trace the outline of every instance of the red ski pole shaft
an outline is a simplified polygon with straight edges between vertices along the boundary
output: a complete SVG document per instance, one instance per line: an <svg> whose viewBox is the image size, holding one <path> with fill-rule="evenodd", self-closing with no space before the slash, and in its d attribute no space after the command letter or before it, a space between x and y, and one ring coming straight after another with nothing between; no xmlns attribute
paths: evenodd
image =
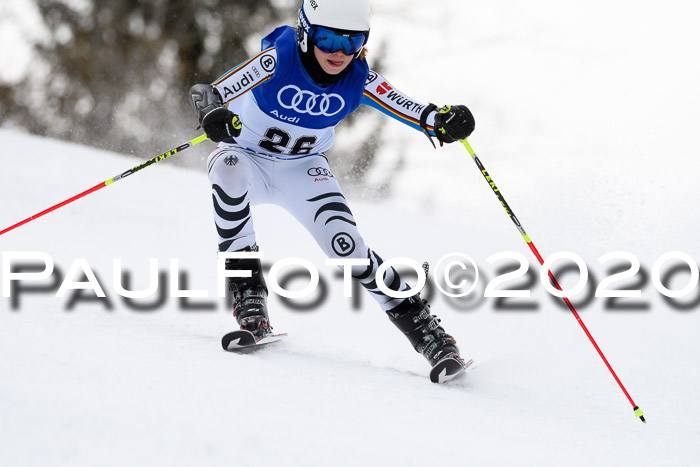
<svg viewBox="0 0 700 467"><path fill-rule="evenodd" d="M544 260L520 222L506 201L504 197L466 139L460 140L466 148L484 177L491 187L496 196L536 257L541 265L544 265ZM644 416L644 412L639 408L633 400L602 351L571 302L566 296L562 298L576 319L617 383L632 406L635 414L642 422L646 423ZM556 288L561 291L562 289L552 272L548 269L548 276Z"/></svg>
<svg viewBox="0 0 700 467"><path fill-rule="evenodd" d="M47 214L90 194L112 184L149 166L168 158L169 157L197 144L207 139L206 135L201 135L173 149L140 164L118 175L98 184L87 190L61 202L0 231L0 235L2 235Z"/></svg>

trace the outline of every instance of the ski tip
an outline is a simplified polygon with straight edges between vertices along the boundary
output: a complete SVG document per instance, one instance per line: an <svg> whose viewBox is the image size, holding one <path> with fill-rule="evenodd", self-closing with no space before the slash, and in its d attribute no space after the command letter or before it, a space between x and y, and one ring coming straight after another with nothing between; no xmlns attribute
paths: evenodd
<svg viewBox="0 0 700 467"><path fill-rule="evenodd" d="M451 353L437 363L430 371L430 379L433 383L444 384L465 374L472 364L474 360L470 360L466 362L458 354Z"/></svg>
<svg viewBox="0 0 700 467"><path fill-rule="evenodd" d="M221 342L222 348L228 351L243 347L247 347L256 343L255 336L248 331L244 330L238 330L228 333L222 337Z"/></svg>
<svg viewBox="0 0 700 467"><path fill-rule="evenodd" d="M254 348L259 348L267 344L279 341L287 336L287 333L269 334L258 338L247 330L237 330L224 335L222 338L221 344L223 349L227 351L240 352L244 353L248 350L252 350Z"/></svg>

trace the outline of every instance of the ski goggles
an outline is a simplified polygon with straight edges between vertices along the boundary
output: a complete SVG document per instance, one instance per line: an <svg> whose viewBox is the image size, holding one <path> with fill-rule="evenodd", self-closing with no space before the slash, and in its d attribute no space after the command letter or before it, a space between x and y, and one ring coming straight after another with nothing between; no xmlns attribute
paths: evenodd
<svg viewBox="0 0 700 467"><path fill-rule="evenodd" d="M356 31L348 31L333 29L311 24L306 15L302 7L299 11L299 23L313 45L317 47L322 51L326 53L332 53L340 51L347 55L355 55L360 51L368 39L369 31L360 32Z"/></svg>
<svg viewBox="0 0 700 467"><path fill-rule="evenodd" d="M368 33L364 32L346 32L330 29L320 26L312 26L308 33L312 43L322 51L326 53L333 53L341 50L345 55L355 55L360 51L367 41Z"/></svg>

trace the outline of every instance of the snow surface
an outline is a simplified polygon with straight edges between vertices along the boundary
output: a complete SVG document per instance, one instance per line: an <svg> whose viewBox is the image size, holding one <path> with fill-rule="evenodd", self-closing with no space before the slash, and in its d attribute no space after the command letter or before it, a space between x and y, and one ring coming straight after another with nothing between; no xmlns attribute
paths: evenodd
<svg viewBox="0 0 700 467"><path fill-rule="evenodd" d="M222 300L209 299L214 311L184 311L173 297L153 311L134 311L123 302L112 285L112 260L119 257L134 277L134 288L146 287L149 258L157 258L163 270L174 257L189 276L188 288L216 293L215 246L208 182L201 172L175 168L166 161L2 236L2 252L43 251L52 256L64 276L76 258L85 258L103 286L112 308L94 300L79 300L69 310L71 294L57 299L54 292L21 294L18 310L7 297L0 302L0 461L2 465L368 465L589 465L697 466L700 445L697 353L698 307L683 312L671 308L649 284L643 291L649 311L605 312L601 298L581 313L634 398L647 413L648 425L635 420L630 406L570 314L557 307L536 284L531 302L541 305L537 312L496 311L493 299L481 300L473 310L457 310L438 294L432 306L458 340L465 355L476 357L478 365L467 378L446 387L429 383L427 366L363 292L361 310L354 310L312 239L281 209L263 205L253 211L266 263L297 255L314 262L330 288L324 305L306 313L286 308L274 294L269 301L274 326L291 334L287 341L248 356L222 352L218 339L235 325ZM133 166L134 159L3 130L0 181L0 224L3 228ZM449 223L424 216L424 229L389 203L375 205L350 201L364 235L385 258L404 256L433 262L454 250L473 256L485 276L495 276L485 258L506 249L530 253L494 198L490 206L504 222L475 224L468 218ZM664 219L666 194L660 188L648 216ZM555 214L539 213L545 221L523 222L545 232L558 222ZM690 235L666 240L698 258ZM595 272L597 256L607 252L589 244L581 254ZM513 191L521 206L535 201L542 193ZM606 194L594 193L577 201L582 213ZM462 188L464 197L490 189L482 182ZM658 256L650 250L632 250L646 264ZM560 246L576 227L563 225ZM606 214L613 216L621 207L611 200ZM534 237L545 257L551 246ZM300 289L305 281L288 285Z"/></svg>
<svg viewBox="0 0 700 467"><path fill-rule="evenodd" d="M417 99L443 104L466 103L476 116L476 130L470 142L507 193L518 195L545 185L551 190L539 190L533 210L552 202L566 224L570 207L566 191L580 197L603 190L622 213L613 220L606 218L607 209L590 204L575 240L596 243L607 240L607 227L625 234L634 228L633 219L645 219L648 199L647 190L655 194L658 183L675 193L678 186L695 184L699 170L696 136L700 118L700 61L692 59L700 42L700 28L696 27L700 4L689 0L672 0L663 4L650 0L537 0L525 2L508 0L482 2L446 0L431 8L420 0L371 2L373 15L369 57L386 42L385 75L395 87ZM463 184L477 183L469 158L461 158L456 149L453 157L425 148L425 137L416 132L406 132L402 125L391 121L384 129L389 144L384 147L373 175L386 178L400 160L405 172L394 184L394 194L401 207L420 213L429 210L448 218L457 210L480 217L492 211L488 192L472 193L467 203L455 195ZM676 212L669 233L686 219L682 200L667 205ZM527 220L537 215L524 206L515 210ZM689 203L700 201L699 192L685 192ZM441 183L423 182L426 176Z"/></svg>
<svg viewBox="0 0 700 467"><path fill-rule="evenodd" d="M647 281L641 288L646 310L611 311L600 297L580 311L585 321L636 402L647 412L648 425L635 420L628 402L571 315L552 300L538 283L532 286L535 311L501 311L493 298L460 307L436 293L432 307L477 366L469 377L445 388L428 383L427 366L361 290L362 307L355 311L310 236L284 212L268 205L254 209L256 226L267 264L298 255L316 264L330 291L321 308L305 312L288 309L276 295L269 299L274 327L291 335L288 341L249 356L221 352L218 339L235 324L221 300L191 300L214 306L211 311L187 311L172 297L152 311L137 311L117 295L112 284L112 259L121 258L137 289L147 286L149 258L157 258L163 271L174 257L188 276L188 288L216 292L216 243L206 176L164 162L0 237L1 252L43 251L51 256L64 276L76 258L85 258L108 295L110 309L103 302L55 297L53 292L20 294L17 310L9 298L0 298L0 465L339 465L697 466L700 461L698 334L700 329L699 286L679 304L692 303L687 309L671 306ZM700 115L697 4L687 1L592 0L584 3L565 0L471 2L448 0L428 9L419 0L373 2L372 47L389 40L385 74L395 86L413 97L438 103L467 103L477 117L477 130L470 141L543 255L570 250L584 259L599 282L610 270L597 262L604 253L622 250L638 255L647 274L661 254L678 250L700 259L697 180L700 169L696 138ZM534 270L535 260L465 152L457 144L434 152L421 135L391 121L385 128L388 143L370 177L380 183L399 163L405 167L389 201L372 204L349 200L367 242L385 258L405 256L434 263L450 252L473 256L482 273L479 292L501 264L489 265L487 257L509 249L525 255ZM0 230L137 164L135 159L0 129ZM19 70L28 63L21 44L8 48L22 34L2 24L0 50ZM16 25L31 24L37 14L12 0L8 12L25 12ZM4 70L0 77L10 83L20 75ZM682 288L688 275L678 274L672 286ZM620 284L634 289L634 279Z"/></svg>

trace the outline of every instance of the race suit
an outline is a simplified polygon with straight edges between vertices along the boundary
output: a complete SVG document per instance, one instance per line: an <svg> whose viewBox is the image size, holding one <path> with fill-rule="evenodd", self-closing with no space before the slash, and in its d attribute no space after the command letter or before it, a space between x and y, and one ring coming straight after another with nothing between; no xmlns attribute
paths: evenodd
<svg viewBox="0 0 700 467"><path fill-rule="evenodd" d="M238 251L255 244L256 238L250 207L259 204L271 203L284 208L306 228L330 259L369 259L369 265L352 266L352 273L386 311L394 307L403 299L390 298L378 289L374 276L382 260L365 242L358 230L355 219L324 154L333 144L335 126L362 104L369 105L420 131L420 118L427 105L409 98L392 87L383 77L369 69L365 60L354 59L350 71L338 81L327 86L318 85L309 76L301 62L294 29L283 25L263 39L261 52L228 72L212 83L231 111L240 116L242 127L240 137L220 143L208 158L208 174L212 187L215 221L218 234L220 251ZM392 290L405 291L409 288L393 268L388 268L383 283ZM433 136L434 111L426 117L425 130Z"/></svg>

